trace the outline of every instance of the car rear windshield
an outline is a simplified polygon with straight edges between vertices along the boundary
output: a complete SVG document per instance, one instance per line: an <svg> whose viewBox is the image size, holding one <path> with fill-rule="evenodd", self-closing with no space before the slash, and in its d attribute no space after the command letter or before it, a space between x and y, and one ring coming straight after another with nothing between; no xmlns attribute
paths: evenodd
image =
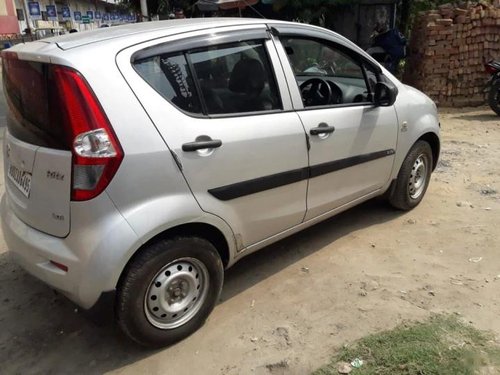
<svg viewBox="0 0 500 375"><path fill-rule="evenodd" d="M49 65L44 63L20 60L16 58L3 58L3 79L4 91L9 109L9 114L7 118L7 126L9 131L14 137L30 144L59 149L68 149L64 126L59 115L60 109L56 100L56 92Z"/></svg>

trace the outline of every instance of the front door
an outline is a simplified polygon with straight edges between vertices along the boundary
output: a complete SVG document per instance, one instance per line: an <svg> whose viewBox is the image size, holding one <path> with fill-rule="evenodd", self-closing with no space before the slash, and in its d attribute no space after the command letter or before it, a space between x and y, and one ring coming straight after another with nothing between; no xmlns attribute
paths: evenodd
<svg viewBox="0 0 500 375"><path fill-rule="evenodd" d="M290 87L300 99L295 105L310 142L309 160L310 164L310 177L308 189L306 221L378 190L388 182L392 169L397 139L397 119L394 107L379 107L373 105L373 88L377 80L383 79L381 75L355 52L344 45L337 44L333 41L307 37L297 34L280 34L278 48L285 66L287 77L292 77Z"/></svg>
<svg viewBox="0 0 500 375"><path fill-rule="evenodd" d="M203 210L223 218L232 228L240 249L256 243L302 222L306 211L307 168L308 164L307 146L303 126L297 114L293 112L289 94L274 46L263 24L259 30L246 30L232 37L226 33L212 36L219 43L200 41L199 45L179 43L181 49L167 52L165 48L159 48L157 55L149 53L133 63L140 80L130 80L141 102L177 159L192 192Z"/></svg>

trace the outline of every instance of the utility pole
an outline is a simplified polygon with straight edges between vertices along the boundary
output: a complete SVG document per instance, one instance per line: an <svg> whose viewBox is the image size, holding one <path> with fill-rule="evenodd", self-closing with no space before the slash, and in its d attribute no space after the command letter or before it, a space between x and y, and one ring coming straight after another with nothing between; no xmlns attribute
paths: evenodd
<svg viewBox="0 0 500 375"><path fill-rule="evenodd" d="M25 16L26 23L28 31L30 35L33 35L31 23L31 18L29 13L28 10L27 3L26 5L27 0L22 0ZM22 33L22 30L21 31Z"/></svg>
<svg viewBox="0 0 500 375"><path fill-rule="evenodd" d="M149 16L147 6L147 1L145 0L140 0L141 14L141 21L145 21L144 20L145 17L148 21L149 20Z"/></svg>

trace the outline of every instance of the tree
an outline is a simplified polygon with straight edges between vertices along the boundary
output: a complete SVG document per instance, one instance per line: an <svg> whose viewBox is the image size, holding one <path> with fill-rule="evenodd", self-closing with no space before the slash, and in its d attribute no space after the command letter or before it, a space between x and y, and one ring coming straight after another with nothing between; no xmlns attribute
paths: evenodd
<svg viewBox="0 0 500 375"><path fill-rule="evenodd" d="M193 7L197 0L147 0L147 4L149 16L154 15L162 15L166 16L173 12L176 9L182 9L189 14L191 13ZM124 7L135 12L140 12L140 0L121 0L120 4Z"/></svg>

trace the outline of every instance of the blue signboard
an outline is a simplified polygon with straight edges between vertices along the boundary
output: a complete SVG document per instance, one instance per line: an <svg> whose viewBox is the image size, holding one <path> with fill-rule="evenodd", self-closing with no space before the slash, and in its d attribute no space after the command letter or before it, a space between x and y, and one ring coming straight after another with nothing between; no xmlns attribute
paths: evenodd
<svg viewBox="0 0 500 375"><path fill-rule="evenodd" d="M69 6L62 5L61 8L62 17L64 20L68 20L71 19L71 15Z"/></svg>
<svg viewBox="0 0 500 375"><path fill-rule="evenodd" d="M36 19L41 18L41 13L40 6L39 2L28 2L29 13L31 17L31 18Z"/></svg>
<svg viewBox="0 0 500 375"><path fill-rule="evenodd" d="M93 11L90 11L90 10L86 12L86 14L90 21L92 21L94 17L93 16Z"/></svg>
<svg viewBox="0 0 500 375"><path fill-rule="evenodd" d="M110 20L110 16L109 13L104 13L102 17L103 21L108 21Z"/></svg>
<svg viewBox="0 0 500 375"><path fill-rule="evenodd" d="M102 18L101 16L101 12L99 11L95 11L95 19L98 20Z"/></svg>
<svg viewBox="0 0 500 375"><path fill-rule="evenodd" d="M74 20L78 22L81 22L82 18L81 12L79 11L75 11L74 14Z"/></svg>
<svg viewBox="0 0 500 375"><path fill-rule="evenodd" d="M56 6L54 5L46 5L46 10L48 19L51 20L57 20L57 13Z"/></svg>

